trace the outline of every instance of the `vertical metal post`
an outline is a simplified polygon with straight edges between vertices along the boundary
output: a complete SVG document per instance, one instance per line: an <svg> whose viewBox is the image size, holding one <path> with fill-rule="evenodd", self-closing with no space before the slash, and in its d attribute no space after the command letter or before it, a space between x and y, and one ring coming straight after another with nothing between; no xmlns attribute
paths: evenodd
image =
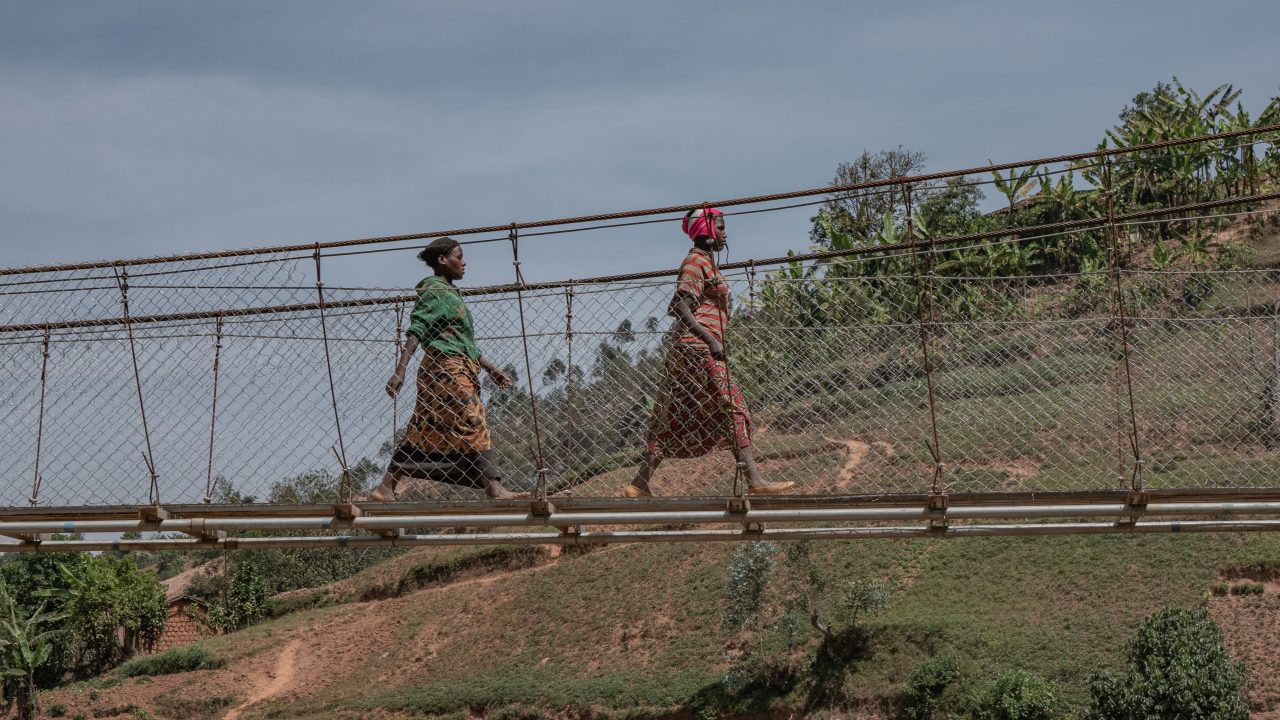
<svg viewBox="0 0 1280 720"><path fill-rule="evenodd" d="M573 395L574 385L573 376L574 368L573 341L574 337L573 324L574 315L573 310L574 291L572 279L565 288L566 310L566 334L567 353L566 380L566 445L565 450L566 458L565 463L566 469L571 470L574 466L574 400Z"/></svg>
<svg viewBox="0 0 1280 720"><path fill-rule="evenodd" d="M933 464L930 494L939 494L941 490L941 478L944 468L940 451L940 443L937 416L937 404L934 383L934 370L931 353L932 338L936 320L933 300L934 245L933 238L929 237L929 247L924 259L925 268L921 269L921 253L917 245L914 233L912 194L912 186L908 184L903 186L907 242L913 254L917 295L917 316L921 350L925 374L931 437L929 448Z"/></svg>
<svg viewBox="0 0 1280 720"><path fill-rule="evenodd" d="M135 339L133 335L129 309L127 268L120 268L115 274L121 297L123 320L127 333L131 352L132 366L144 435L146 451L143 458L150 475L149 492L148 500L151 505L159 505L158 476L153 453L140 378Z"/></svg>
<svg viewBox="0 0 1280 720"><path fill-rule="evenodd" d="M1131 489L1138 491L1143 490L1143 461L1140 448L1133 388L1129 341L1122 278L1120 269L1121 251L1118 240L1114 214L1114 195L1112 185L1111 161L1108 157L1104 162L1104 180L1106 195L1107 229L1108 244L1112 258L1111 264L1116 320L1118 324L1118 336L1122 358L1122 370L1127 394L1129 418L1129 444L1134 464L1131 480Z"/></svg>
<svg viewBox="0 0 1280 720"><path fill-rule="evenodd" d="M212 474L216 434L216 426L218 403L218 387L220 367L220 354L222 347L223 318L220 313L216 320L215 329L215 349L212 367L212 388L210 433L207 468L206 488L203 500L207 505L211 502L213 487L213 472Z"/></svg>
<svg viewBox="0 0 1280 720"><path fill-rule="evenodd" d="M512 253L519 314L520 330L526 374L526 381L530 398L531 414L535 437L535 457L537 478L535 490L531 497L535 500L543 500L546 496L546 473L539 420L537 398L533 384L527 337L523 300L524 281L518 253L518 235L516 223L510 225L509 237Z"/></svg>
<svg viewBox="0 0 1280 720"><path fill-rule="evenodd" d="M399 357L402 350L403 302L397 301L395 308L396 323L394 336L395 342L395 358L393 367L398 367ZM393 453L397 444L396 440L398 417L398 392L392 398L391 429L390 443Z"/></svg>
<svg viewBox="0 0 1280 720"><path fill-rule="evenodd" d="M345 453L345 448L336 396L327 331L325 295L323 289L320 246L317 242L314 252L319 313L322 335L322 340L329 387L337 437L337 445L331 448L341 468L341 476L339 486L339 502L350 502L353 494L349 469Z"/></svg>
<svg viewBox="0 0 1280 720"><path fill-rule="evenodd" d="M50 329L46 323L42 346L42 356L40 378L40 389L33 483L29 503L32 507L37 505L41 483L41 456L43 423L48 359L50 355Z"/></svg>

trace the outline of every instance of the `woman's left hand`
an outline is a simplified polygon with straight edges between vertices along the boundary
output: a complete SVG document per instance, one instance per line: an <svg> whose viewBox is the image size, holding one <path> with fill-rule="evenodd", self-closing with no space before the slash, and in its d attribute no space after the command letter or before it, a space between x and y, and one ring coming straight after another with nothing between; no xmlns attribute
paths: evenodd
<svg viewBox="0 0 1280 720"><path fill-rule="evenodd" d="M505 389L512 387L513 381L509 376L496 367L487 368L488 374L498 388Z"/></svg>

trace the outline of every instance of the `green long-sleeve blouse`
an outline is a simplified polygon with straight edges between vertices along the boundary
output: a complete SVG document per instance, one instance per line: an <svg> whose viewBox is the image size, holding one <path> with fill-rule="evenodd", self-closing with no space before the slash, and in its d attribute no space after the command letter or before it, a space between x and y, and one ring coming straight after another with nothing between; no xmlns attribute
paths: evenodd
<svg viewBox="0 0 1280 720"><path fill-rule="evenodd" d="M407 333L417 338L422 345L448 355L463 355L479 361L481 353L475 341L472 315L464 302L460 292L443 278L432 275L418 284L418 298L412 311Z"/></svg>

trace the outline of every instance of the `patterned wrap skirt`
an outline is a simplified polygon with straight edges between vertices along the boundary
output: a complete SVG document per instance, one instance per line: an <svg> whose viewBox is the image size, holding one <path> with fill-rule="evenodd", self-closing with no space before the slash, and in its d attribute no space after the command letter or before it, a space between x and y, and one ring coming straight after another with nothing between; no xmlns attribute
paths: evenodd
<svg viewBox="0 0 1280 720"><path fill-rule="evenodd" d="M705 343L673 342L668 350L665 359L665 372L649 427L648 448L650 453L663 458L688 458L699 457L715 450L733 447L743 448L751 445L751 418L743 395L737 385L730 381L727 363L713 359Z"/></svg>
<svg viewBox="0 0 1280 720"><path fill-rule="evenodd" d="M481 399L478 378L480 363L464 355L453 355L427 349L418 368L415 408L402 441L391 459L390 470L406 477L438 481L478 488L483 487L483 478L498 478L485 407Z"/></svg>

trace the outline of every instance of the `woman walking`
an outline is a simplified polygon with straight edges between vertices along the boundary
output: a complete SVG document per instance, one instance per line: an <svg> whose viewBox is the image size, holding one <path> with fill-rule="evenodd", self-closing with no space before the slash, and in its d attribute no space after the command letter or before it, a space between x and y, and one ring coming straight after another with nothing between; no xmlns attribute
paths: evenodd
<svg viewBox="0 0 1280 720"><path fill-rule="evenodd" d="M511 499L527 497L527 493L513 493L503 486L496 466L485 408L480 398L478 375L482 367L500 389L512 386L512 379L483 357L475 342L472 317L454 283L464 276L466 265L459 242L444 236L431 243L417 255L435 273L417 285L418 298L412 312L406 340L395 369L384 390L394 398L401 390L409 360L420 345L425 353L417 371L417 393L414 411L400 445L394 452L381 484L369 495L374 501L394 501L396 486L404 479L434 480L484 490L489 499Z"/></svg>
<svg viewBox="0 0 1280 720"><path fill-rule="evenodd" d="M651 497L649 481L663 458L694 458L728 446L745 473L749 494L780 494L795 485L792 481L768 483L760 476L754 460L751 443L751 420L744 396L730 378L723 344L729 315L730 289L715 262L714 253L724 248L727 242L723 213L719 209L707 208L688 212L681 227L695 244L682 263L675 293L667 312L676 318L675 336L665 357L665 375L650 424L645 459L631 484L624 489L628 497Z"/></svg>

